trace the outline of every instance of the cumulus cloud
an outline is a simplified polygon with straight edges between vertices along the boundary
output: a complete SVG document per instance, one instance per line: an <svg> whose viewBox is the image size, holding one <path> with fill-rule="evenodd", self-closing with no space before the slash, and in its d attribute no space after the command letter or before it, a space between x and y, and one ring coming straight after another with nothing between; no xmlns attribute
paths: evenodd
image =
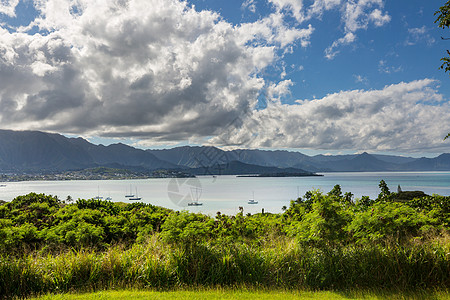
<svg viewBox="0 0 450 300"><path fill-rule="evenodd" d="M221 135L213 139L212 143L221 143L226 146L284 148L303 148L331 150L342 149L358 149L362 151L417 151L433 149L445 150L442 140L450 126L450 106L436 90L436 81L428 79L405 83L401 83L387 86L380 90L361 90L343 91L328 95L320 99L308 100L298 100L296 105L288 105L275 102L270 103L266 109L258 111L233 125Z"/></svg>
<svg viewBox="0 0 450 300"><path fill-rule="evenodd" d="M35 9L41 14L29 25L11 32L0 26L0 125L5 128L39 129L69 133L121 137L135 137L157 141L176 141L213 135L226 124L254 106L261 90L266 84L260 72L280 59L277 53L297 42L306 47L313 30L311 26L288 27L280 16L273 14L252 23L235 26L221 19L218 14L210 11L197 11L186 2L175 0L118 0L114 1L70 0L35 1ZM27 32L32 28L38 28L39 32L32 35Z"/></svg>
<svg viewBox="0 0 450 300"><path fill-rule="evenodd" d="M15 15L15 9L19 2L19 0L0 0L0 14L2 14L6 15L10 17L14 17Z"/></svg>
<svg viewBox="0 0 450 300"><path fill-rule="evenodd" d="M431 79L393 85L377 91L345 91L329 95L321 99L299 101L291 106L282 101L295 83L286 77L283 69L280 82L267 81L264 71L276 64L295 46L307 47L315 28L307 22L314 17L321 17L324 12L335 8L343 14L342 21L345 26L345 35L330 46L328 55L333 58L341 47L354 42L357 37L354 31L366 28L370 24L381 26L390 20L382 9L383 1L367 0L354 1L318 0L308 7L298 0L272 0L274 11L252 23L234 25L223 20L216 12L196 10L183 0L114 0L108 1L76 0L44 0L34 2L39 16L28 25L14 30L0 26L0 128L35 129L94 136L132 138L142 145L168 144L186 141L202 143L207 138L213 145L231 145L255 147L286 147L376 150L412 147L414 142L421 147L433 147L449 124L442 116L449 116L448 104L427 103L441 100ZM267 108L255 109L263 93L267 100ZM285 16L290 13L298 22L294 25L288 23ZM347 14L347 3L357 5ZM12 9L16 4L12 1L4 2ZM246 1L249 9L255 1Z"/></svg>

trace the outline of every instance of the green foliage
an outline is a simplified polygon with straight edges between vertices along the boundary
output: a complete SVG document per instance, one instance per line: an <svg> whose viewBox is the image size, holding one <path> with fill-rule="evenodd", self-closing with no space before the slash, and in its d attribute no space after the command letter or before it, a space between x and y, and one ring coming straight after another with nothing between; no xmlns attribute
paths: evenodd
<svg viewBox="0 0 450 300"><path fill-rule="evenodd" d="M169 215L162 226L161 238L168 243L179 243L184 245L188 245L203 241L207 238L211 230L214 221L208 216L200 214L190 213L186 211L174 212Z"/></svg>
<svg viewBox="0 0 450 300"><path fill-rule="evenodd" d="M24 255L15 259L0 254L0 295L6 298L26 298L33 294L74 292L78 291L129 288L145 288L164 289L190 287L200 288L215 287L231 287L242 286L261 289L332 290L343 292L356 289L410 291L420 288L445 289L450 282L450 259L448 255L450 249L448 244L429 246L417 245L409 247L379 247L370 245L359 247L350 246L321 249L297 246L288 240L274 241L264 247L235 243L222 247L209 247L205 245L193 245L190 251L181 247L174 247L156 238L152 238L145 245L137 244L128 249L112 247L103 252L88 250L63 252L57 255Z"/></svg>
<svg viewBox="0 0 450 300"><path fill-rule="evenodd" d="M437 23L439 27L443 29L448 28L450 27L450 1L447 1L444 5L440 7L438 11L435 12L435 17L437 14L437 18L434 23ZM441 66L440 65L440 69L442 69L446 72L450 72L450 57L443 57L441 60L443 62ZM448 49L446 53L450 56L450 52ZM448 134L446 138L449 136Z"/></svg>
<svg viewBox="0 0 450 300"><path fill-rule="evenodd" d="M101 210L111 215L116 215L121 211L120 207L113 202L112 201L97 199L89 199L87 200L83 199L79 199L75 202L79 209L88 209Z"/></svg>
<svg viewBox="0 0 450 300"><path fill-rule="evenodd" d="M450 1L447 1L444 5L439 8L439 10L435 12L435 15L437 15L437 20L436 18L435 23L437 23L440 28L446 28L450 27Z"/></svg>
<svg viewBox="0 0 450 300"><path fill-rule="evenodd" d="M399 201L403 202L419 198L423 198L427 196L423 191L402 191L398 193L392 193L391 198L392 201Z"/></svg>
<svg viewBox="0 0 450 300"><path fill-rule="evenodd" d="M450 196L444 197L446 196L435 195L418 198L415 198L407 202L406 204L418 211L428 215L430 218L435 220L435 226L444 228L449 229L450 227Z"/></svg>
<svg viewBox="0 0 450 300"><path fill-rule="evenodd" d="M378 196L377 200L388 200L391 193L390 192L389 188L384 180L381 180L379 184L379 187L381 191L379 195Z"/></svg>
<svg viewBox="0 0 450 300"><path fill-rule="evenodd" d="M370 199L370 197L366 196L362 196L361 199L357 199L356 204L356 209L360 211L365 211L370 208L372 204L376 202L375 201Z"/></svg>
<svg viewBox="0 0 450 300"><path fill-rule="evenodd" d="M322 247L336 244L347 240L344 229L349 221L349 215L343 208L343 200L344 198L340 192L340 188L335 187L328 195L324 195L318 191L314 192L311 198L312 202L312 206L310 211L304 214L302 221L298 224L297 231L297 236L301 242Z"/></svg>
<svg viewBox="0 0 450 300"><path fill-rule="evenodd" d="M218 213L215 217L183 211L179 212L143 203L128 204L94 200L79 200L73 204L60 203L57 198L40 194L31 194L18 197L11 202L0 206L0 295L23 297L36 293L116 287L143 287L166 288L185 286L234 286L239 285L263 287L320 289L377 288L399 288L404 289L446 287L450 285L450 250L449 246L450 198L437 195L427 196L420 192L391 193L383 180L379 199L373 200L366 196L353 202L351 193L344 193L338 184L326 195L318 190L307 192L304 197L291 202L282 214L244 214L243 207L234 217Z"/></svg>
<svg viewBox="0 0 450 300"><path fill-rule="evenodd" d="M58 208L59 207L61 203L59 199L50 195L31 193L23 196L19 196L15 198L10 202L9 202L5 205L11 210L17 210L24 211L28 209L30 205L38 203L42 203L41 204L45 203L50 207L54 207Z"/></svg>
<svg viewBox="0 0 450 300"><path fill-rule="evenodd" d="M401 241L413 236L417 236L425 225L431 224L432 220L424 214L417 211L405 204L394 202L377 202L371 206L369 210L356 214L347 229L358 243L365 243L369 241L373 241L377 242L384 241L393 241L391 240Z"/></svg>

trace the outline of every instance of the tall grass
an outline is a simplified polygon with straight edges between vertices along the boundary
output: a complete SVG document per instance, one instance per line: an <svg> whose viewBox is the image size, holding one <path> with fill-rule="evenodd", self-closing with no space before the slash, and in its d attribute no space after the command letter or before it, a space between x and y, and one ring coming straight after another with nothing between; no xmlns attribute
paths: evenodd
<svg viewBox="0 0 450 300"><path fill-rule="evenodd" d="M310 248L301 246L292 239L285 238L259 245L243 243L216 245L206 243L177 246L164 243L155 235L145 243L135 245L127 250L119 245L102 252L87 249L79 251L70 250L56 254L47 254L36 252L31 252L21 257L0 256L0 295L8 298L14 296L22 297L49 293L75 291L91 291L115 288L141 288L150 287L158 289L165 289L189 286L213 287L218 286L242 286L272 288L305 289L331 289L335 290L356 289L388 289L403 290L427 288L448 288L450 284L450 245L438 243L417 244L406 247L396 245L374 246L352 246L324 249Z"/></svg>

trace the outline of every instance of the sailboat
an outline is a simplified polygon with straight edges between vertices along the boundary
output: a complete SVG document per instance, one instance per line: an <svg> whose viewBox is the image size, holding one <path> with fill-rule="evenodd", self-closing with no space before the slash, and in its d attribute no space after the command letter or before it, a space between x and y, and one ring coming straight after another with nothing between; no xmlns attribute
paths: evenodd
<svg viewBox="0 0 450 300"><path fill-rule="evenodd" d="M140 197L139 198L137 192L137 188L136 186L136 191L135 195L131 195L133 196L128 198L130 199L128 200L135 201L143 199Z"/></svg>
<svg viewBox="0 0 450 300"><path fill-rule="evenodd" d="M98 192L97 196L92 199L99 200L103 199L103 197L99 196L99 185L98 188Z"/></svg>
<svg viewBox="0 0 450 300"><path fill-rule="evenodd" d="M248 204L258 204L258 201L255 201L254 198L254 193L253 191L253 195L252 199L250 199L248 200Z"/></svg>
<svg viewBox="0 0 450 300"><path fill-rule="evenodd" d="M125 195L126 198L132 198L136 195L132 194L131 189L132 189L130 184L130 193Z"/></svg>
<svg viewBox="0 0 450 300"><path fill-rule="evenodd" d="M193 197L193 201L188 203L188 206L201 206L204 204L199 202L198 203L199 196L199 192L200 188L196 187L191 187L191 194ZM195 191L195 198L193 192L193 191L194 189Z"/></svg>

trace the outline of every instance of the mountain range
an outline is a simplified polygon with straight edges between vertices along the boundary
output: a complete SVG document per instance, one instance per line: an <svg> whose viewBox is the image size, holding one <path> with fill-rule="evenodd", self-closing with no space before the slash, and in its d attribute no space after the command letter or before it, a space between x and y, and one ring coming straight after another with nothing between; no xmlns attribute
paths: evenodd
<svg viewBox="0 0 450 300"><path fill-rule="evenodd" d="M82 138L69 138L59 134L36 131L22 131L0 130L0 172L4 173L21 172L55 172L82 169L101 166L143 171L163 169L181 170L195 174L230 174L273 173L289 172L294 173L327 172L374 171L450 171L450 154L446 153L433 158L419 158L362 153L363 154L329 156L325 155L309 156L295 151L244 149L226 151L210 146L186 146L169 149L151 150L138 149L121 143L106 146L93 144Z"/></svg>

